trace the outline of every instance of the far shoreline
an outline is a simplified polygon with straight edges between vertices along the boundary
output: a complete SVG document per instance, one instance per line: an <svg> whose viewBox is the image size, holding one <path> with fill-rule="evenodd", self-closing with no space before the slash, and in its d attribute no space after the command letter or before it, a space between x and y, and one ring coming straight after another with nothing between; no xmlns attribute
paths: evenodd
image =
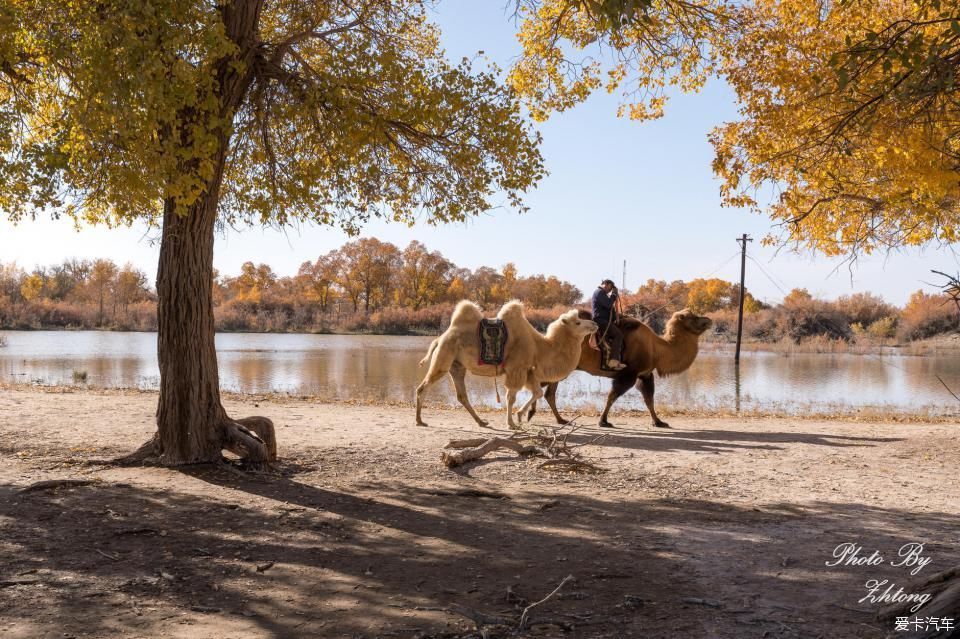
<svg viewBox="0 0 960 639"><path fill-rule="evenodd" d="M909 342L881 344L871 340L863 342L810 338L795 343L791 340L783 340L776 342L742 341L742 351L781 354L840 354L881 356L885 355L925 357L943 355L960 355L960 333L945 333L933 337ZM437 337L442 331L424 328L397 332L314 330L217 330L215 334L236 335L304 335L410 337ZM140 330L127 328L95 327L51 326L39 327L0 328L1 333L73 332L124 333L149 333L156 334L156 330ZM701 352L724 352L735 347L735 341L708 341L700 343ZM5 345L0 339L0 349Z"/></svg>

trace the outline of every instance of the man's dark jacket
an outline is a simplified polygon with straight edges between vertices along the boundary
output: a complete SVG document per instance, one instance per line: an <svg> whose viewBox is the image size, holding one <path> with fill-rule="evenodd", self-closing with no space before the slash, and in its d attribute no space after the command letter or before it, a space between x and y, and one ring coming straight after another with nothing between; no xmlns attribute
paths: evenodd
<svg viewBox="0 0 960 639"><path fill-rule="evenodd" d="M593 320L601 326L606 326L615 315L614 307L617 297L616 291L610 296L601 288L597 288L592 297L592 310Z"/></svg>

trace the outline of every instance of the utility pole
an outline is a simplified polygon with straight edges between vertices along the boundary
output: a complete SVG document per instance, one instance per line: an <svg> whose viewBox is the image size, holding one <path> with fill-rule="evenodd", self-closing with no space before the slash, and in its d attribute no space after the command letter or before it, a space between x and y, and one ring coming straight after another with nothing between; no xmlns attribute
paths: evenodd
<svg viewBox="0 0 960 639"><path fill-rule="evenodd" d="M745 266L747 242L752 241L745 232L741 237L736 240L742 246L741 265L741 272L739 296L739 303L738 324L736 345L735 358L735 362L739 365L740 358L742 334L743 322L743 315L745 295Z"/></svg>
<svg viewBox="0 0 960 639"><path fill-rule="evenodd" d="M625 284L626 278L626 266L627 262L624 258L623 264L623 268L621 286L621 290L625 290L626 288Z"/></svg>

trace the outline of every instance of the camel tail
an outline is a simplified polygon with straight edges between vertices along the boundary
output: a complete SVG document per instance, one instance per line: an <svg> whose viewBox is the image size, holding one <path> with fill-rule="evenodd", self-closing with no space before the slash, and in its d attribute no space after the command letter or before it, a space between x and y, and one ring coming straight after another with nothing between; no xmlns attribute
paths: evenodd
<svg viewBox="0 0 960 639"><path fill-rule="evenodd" d="M439 338L435 338L432 342L428 349L426 356L420 360L418 366L422 367L430 361L437 347L439 342Z"/></svg>

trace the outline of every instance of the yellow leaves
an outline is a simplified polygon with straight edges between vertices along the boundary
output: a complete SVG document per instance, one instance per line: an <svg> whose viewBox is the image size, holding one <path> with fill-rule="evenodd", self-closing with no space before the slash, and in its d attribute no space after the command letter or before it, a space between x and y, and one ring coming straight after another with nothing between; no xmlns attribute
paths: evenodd
<svg viewBox="0 0 960 639"><path fill-rule="evenodd" d="M718 44L723 60L722 71L740 98L742 121L716 129L710 138L716 149L715 171L723 181L722 194L726 203L760 209L752 194L774 187L781 195L767 210L784 228L781 238L833 255L852 254L903 245L918 245L934 240L950 242L960 221L954 164L945 151L955 134L947 123L956 120L953 104L932 98L913 103L894 92L890 78L901 71L900 63L863 65L862 71L845 72L837 62L871 30L880 31L894 20L909 19L917 4L835 3L822 15L817 5L800 0L759 0L740 12L738 37Z"/></svg>
<svg viewBox="0 0 960 639"><path fill-rule="evenodd" d="M723 4L709 0L689 2L659 0L637 10L644 12L641 20L629 20L614 29L604 15L585 10L585 5L575 0L542 0L522 12L523 20L518 36L524 52L509 76L510 84L525 100L534 118L542 121L553 111L562 111L582 101L601 85L610 93L623 88L625 101L618 114L641 120L661 117L666 99L665 89L674 85L685 91L699 91L712 69L712 57L706 38L727 22L727 9Z"/></svg>
<svg viewBox="0 0 960 639"><path fill-rule="evenodd" d="M182 215L216 183L224 153L228 154L221 209L226 221L277 222L306 218L354 231L373 214L410 223L425 209L428 221L446 222L491 208L493 193L504 193L509 205L521 206L521 197L544 173L536 135L522 119L516 92L501 86L495 69L476 71L466 62L454 66L444 59L437 33L419 0L377 0L363 9L363 26L352 26L358 16L343 4L285 0L266 4L258 33L264 42L231 42L215 4L185 0L132 0L108 5L70 0L0 0L0 60L32 74L15 92L0 78L0 202L9 216L23 217L52 206L85 221L117 224L141 217L155 219L166 200ZM224 98L227 87L239 87L235 103ZM276 55L269 72L264 57Z"/></svg>

